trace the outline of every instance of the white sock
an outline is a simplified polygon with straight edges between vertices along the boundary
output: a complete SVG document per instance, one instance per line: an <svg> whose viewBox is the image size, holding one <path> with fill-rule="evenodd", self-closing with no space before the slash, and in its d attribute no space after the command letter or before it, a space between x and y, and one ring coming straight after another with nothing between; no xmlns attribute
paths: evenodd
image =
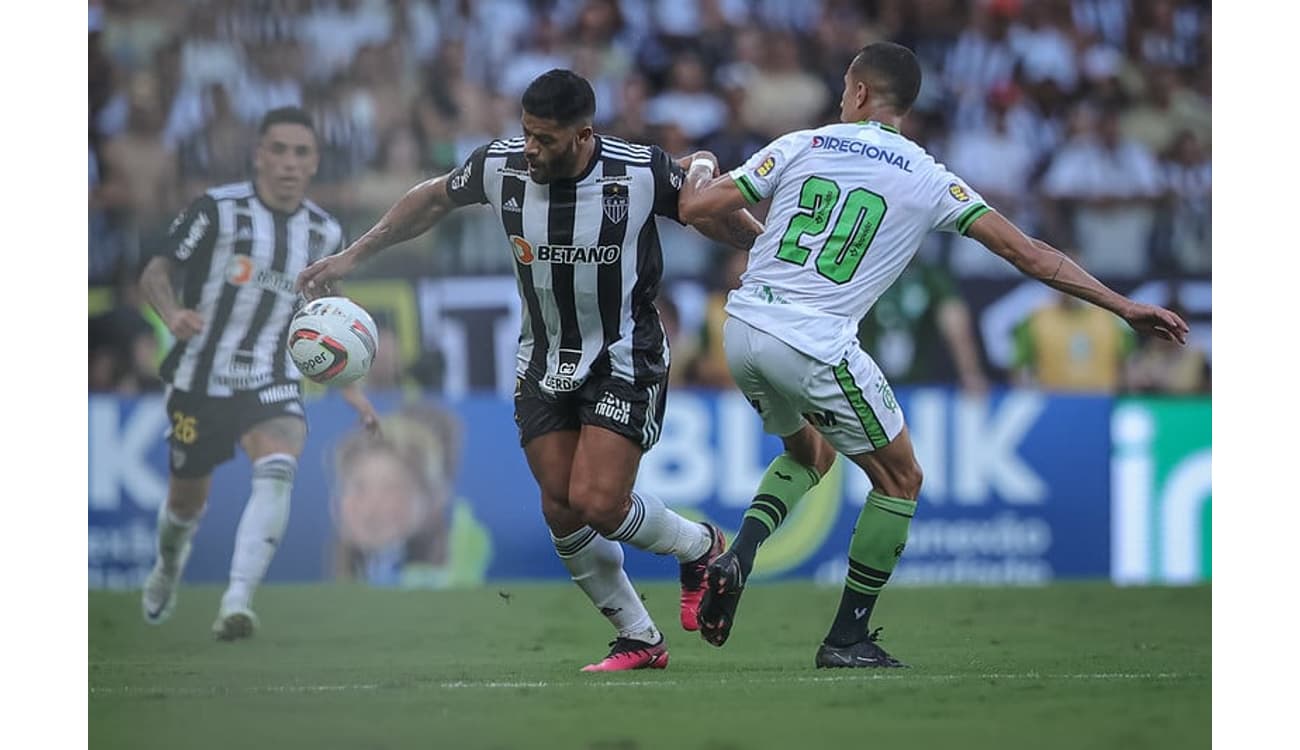
<svg viewBox="0 0 1300 750"><path fill-rule="evenodd" d="M184 520L177 518L168 508L166 502L160 505L158 515L157 538L156 548L161 567L171 575L179 574L179 556L186 543L192 538L198 527L198 519Z"/></svg>
<svg viewBox="0 0 1300 750"><path fill-rule="evenodd" d="M663 502L655 496L641 491L633 491L628 513L621 525L609 538L613 540L626 542L638 548L657 554L672 554L682 563L693 561L704 555L709 549L713 541L707 528L702 524L688 520L665 506Z"/></svg>
<svg viewBox="0 0 1300 750"><path fill-rule="evenodd" d="M653 644L660 640L661 635L623 569L624 554L621 545L603 537L590 527L586 526L562 538L552 537L557 553L569 571L572 579L617 630L620 637L631 638Z"/></svg>
<svg viewBox="0 0 1300 750"><path fill-rule="evenodd" d="M287 526L291 492L297 464L296 458L288 454L270 454L253 463L252 491L241 518L237 531L230 572L230 584L223 599L223 604L230 602L246 605L251 604L253 592L264 576Z"/></svg>

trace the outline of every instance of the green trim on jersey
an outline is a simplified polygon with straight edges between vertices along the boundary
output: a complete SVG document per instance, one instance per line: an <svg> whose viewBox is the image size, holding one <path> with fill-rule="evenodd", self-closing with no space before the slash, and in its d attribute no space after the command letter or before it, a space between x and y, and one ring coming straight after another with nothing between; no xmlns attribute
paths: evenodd
<svg viewBox="0 0 1300 750"><path fill-rule="evenodd" d="M965 235L975 220L992 210L986 204L978 204L972 206L959 216L956 223L957 230L960 234Z"/></svg>
<svg viewBox="0 0 1300 750"><path fill-rule="evenodd" d="M834 374L840 387L860 421L874 449L881 449L888 445L890 441L882 425L851 374L847 360L842 360L834 369Z"/></svg>
<svg viewBox="0 0 1300 750"><path fill-rule="evenodd" d="M762 199L758 191L755 187L744 174L734 175L734 179L743 196L748 203L759 203Z"/></svg>
<svg viewBox="0 0 1300 750"><path fill-rule="evenodd" d="M863 120L858 122L855 124L864 125L868 125L872 124L876 125L881 129L887 132L902 135L899 129L893 126L873 120Z"/></svg>

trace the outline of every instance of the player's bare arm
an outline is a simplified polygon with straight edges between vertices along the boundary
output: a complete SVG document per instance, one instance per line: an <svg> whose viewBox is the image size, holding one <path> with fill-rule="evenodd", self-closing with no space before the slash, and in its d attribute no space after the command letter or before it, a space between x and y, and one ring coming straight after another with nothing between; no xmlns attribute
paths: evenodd
<svg viewBox="0 0 1300 750"><path fill-rule="evenodd" d="M176 293L171 281L174 269L174 262L166 256L156 256L147 263L141 275L140 286L148 302L152 305L172 334L179 340L188 340L202 331L204 324L203 318L197 311L180 306L177 301Z"/></svg>
<svg viewBox="0 0 1300 750"><path fill-rule="evenodd" d="M372 404L359 383L354 382L340 389L340 394L358 414L363 426L369 434L376 437L380 435L380 425L378 416Z"/></svg>
<svg viewBox="0 0 1300 750"><path fill-rule="evenodd" d="M677 212L683 221L692 226L709 239L743 250L750 250L759 234L763 234L763 222L759 221L749 212L744 199L729 209L695 213L688 217L685 212L686 187L695 179L702 181L718 178L718 161L711 152L698 151L677 161L687 173L677 200ZM725 178L723 182L732 182L730 178Z"/></svg>
<svg viewBox="0 0 1300 750"><path fill-rule="evenodd" d="M342 252L312 264L299 275L297 287L311 299L331 292L331 284L351 273L360 263L387 248L423 234L449 213L458 207L450 198L447 190L449 175L445 175L420 183L412 188L386 212L379 222Z"/></svg>
<svg viewBox="0 0 1300 750"><path fill-rule="evenodd" d="M1121 317L1137 332L1185 344L1189 327L1176 313L1160 307L1135 302L1111 290L1061 252L1047 243L1028 237L1013 224L995 211L990 211L974 221L967 233L1028 276L1039 280L1057 290L1101 307Z"/></svg>

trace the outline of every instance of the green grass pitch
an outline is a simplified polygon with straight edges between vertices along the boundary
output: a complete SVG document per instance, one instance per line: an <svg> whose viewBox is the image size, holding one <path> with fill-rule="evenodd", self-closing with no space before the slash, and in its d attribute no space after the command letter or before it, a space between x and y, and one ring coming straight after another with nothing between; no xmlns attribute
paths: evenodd
<svg viewBox="0 0 1300 750"><path fill-rule="evenodd" d="M896 588L885 592L872 623L884 626L882 645L913 667L906 670L815 670L812 657L838 602L839 590L802 583L754 583L746 593L730 643L717 650L679 627L674 584L640 586L656 622L669 634L669 669L590 677L577 671L607 651L608 626L571 584L496 585L471 592L399 592L340 586L267 586L256 601L263 628L253 640L235 644L215 643L208 634L221 591L214 587L183 587L176 616L159 628L142 624L137 593L89 592L89 747L255 750L261 749L546 748L621 750L674 749L959 748L963 750L1210 747L1211 714L1211 588L1121 589L1094 583L1059 584L1044 588Z"/></svg>

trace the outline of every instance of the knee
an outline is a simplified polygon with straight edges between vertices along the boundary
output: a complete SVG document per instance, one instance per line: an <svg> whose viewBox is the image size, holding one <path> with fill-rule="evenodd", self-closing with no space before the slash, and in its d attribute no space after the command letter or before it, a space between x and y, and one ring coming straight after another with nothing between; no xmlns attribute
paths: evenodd
<svg viewBox="0 0 1300 750"><path fill-rule="evenodd" d="M630 502L630 498L605 489L594 483L588 482L573 482L569 489L569 507L587 524L603 535L607 536L616 532L624 519Z"/></svg>
<svg viewBox="0 0 1300 750"><path fill-rule="evenodd" d="M786 452L797 462L816 471L819 477L823 477L829 472L835 461L837 454L834 448L812 428L807 427L793 439L786 439L785 444Z"/></svg>
<svg viewBox="0 0 1300 750"><path fill-rule="evenodd" d="M894 496L914 500L918 499L923 480L923 472L918 462L914 458L898 469L896 480L898 485L897 492Z"/></svg>

